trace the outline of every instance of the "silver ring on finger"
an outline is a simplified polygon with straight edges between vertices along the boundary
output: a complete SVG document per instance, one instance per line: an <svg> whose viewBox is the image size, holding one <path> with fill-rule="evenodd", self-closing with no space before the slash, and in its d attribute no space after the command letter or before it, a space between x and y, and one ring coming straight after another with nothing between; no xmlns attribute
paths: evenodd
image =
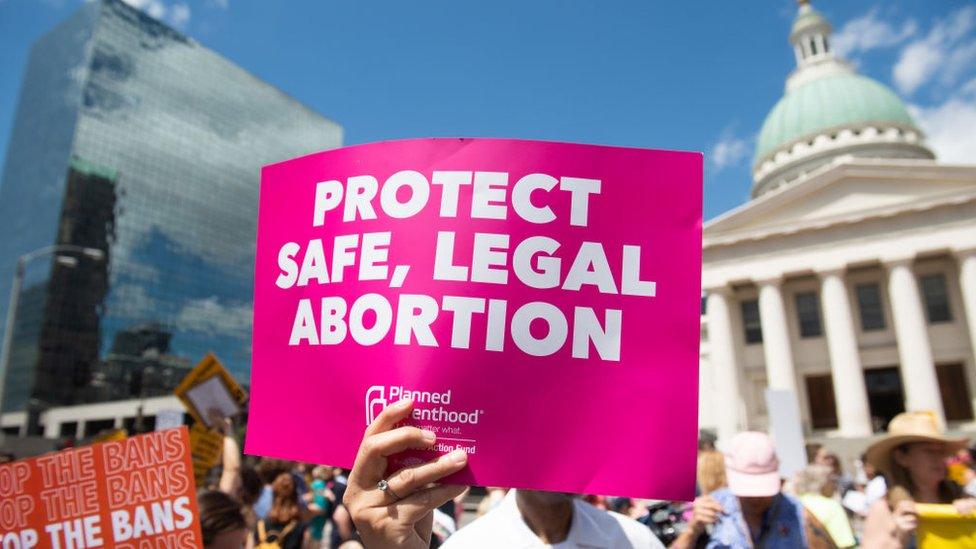
<svg viewBox="0 0 976 549"><path fill-rule="evenodd" d="M394 502L403 499L393 491L389 483L386 479L382 479L377 483L377 487L380 491L393 497Z"/></svg>

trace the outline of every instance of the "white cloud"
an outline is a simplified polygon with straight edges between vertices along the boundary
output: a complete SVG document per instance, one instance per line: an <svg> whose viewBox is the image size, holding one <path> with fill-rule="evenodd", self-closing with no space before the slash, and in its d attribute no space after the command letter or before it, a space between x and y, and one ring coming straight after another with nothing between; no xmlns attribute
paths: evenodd
<svg viewBox="0 0 976 549"><path fill-rule="evenodd" d="M171 23L178 28L183 28L189 21L191 12L189 6L184 3L176 3L171 8L169 18Z"/></svg>
<svg viewBox="0 0 976 549"><path fill-rule="evenodd" d="M941 104L929 107L910 105L910 112L926 135L928 145L935 151L940 161L972 164L976 157L976 85L976 77L966 83L957 93Z"/></svg>
<svg viewBox="0 0 976 549"><path fill-rule="evenodd" d="M749 156L752 148L752 144L750 139L735 136L732 131L731 127L727 127L722 133L719 139L711 147L708 155L712 166L719 172L727 167L739 165Z"/></svg>
<svg viewBox="0 0 976 549"><path fill-rule="evenodd" d="M899 89L906 94L910 94L923 84L929 80L943 62L945 55L942 49L924 41L911 43L903 50L899 59L893 70L893 78Z"/></svg>
<svg viewBox="0 0 976 549"><path fill-rule="evenodd" d="M125 284L114 287L111 291L109 305L112 314L126 317L139 318L152 317L158 306L155 300L150 297L143 286L131 284Z"/></svg>
<svg viewBox="0 0 976 549"><path fill-rule="evenodd" d="M917 31L917 22L911 18L898 26L880 19L878 15L878 8L874 7L866 14L848 21L832 38L832 42L835 53L841 57L847 57L856 53L895 46L914 36Z"/></svg>
<svg viewBox="0 0 976 549"><path fill-rule="evenodd" d="M950 85L956 81L968 70L976 67L976 38L967 42L965 41L952 49L947 58L942 75L943 84Z"/></svg>
<svg viewBox="0 0 976 549"><path fill-rule="evenodd" d="M162 19L166 15L167 9L163 3L159 1L153 1L149 3L146 11L149 15L157 19Z"/></svg>
<svg viewBox="0 0 976 549"><path fill-rule="evenodd" d="M964 94L971 94L976 95L976 78L974 78L959 88L959 93Z"/></svg>
<svg viewBox="0 0 976 549"><path fill-rule="evenodd" d="M223 304L215 295L208 298L193 300L186 303L176 319L175 324L179 329L199 332L210 335L248 336L252 323L252 305L248 303L239 303Z"/></svg>
<svg viewBox="0 0 976 549"><path fill-rule="evenodd" d="M210 3L222 9L227 9L229 6L229 0L210 0Z"/></svg>
<svg viewBox="0 0 976 549"><path fill-rule="evenodd" d="M158 20L165 20L175 27L183 29L189 21L191 14L190 8L185 2L176 2L172 4L168 4L162 0L122 0L127 4L141 11Z"/></svg>
<svg viewBox="0 0 976 549"><path fill-rule="evenodd" d="M976 39L969 35L976 26L976 6L967 6L936 22L925 36L909 43L902 51L898 60L893 69L894 82L903 93L910 94L933 79L937 74L941 83L948 86L953 84L976 59Z"/></svg>

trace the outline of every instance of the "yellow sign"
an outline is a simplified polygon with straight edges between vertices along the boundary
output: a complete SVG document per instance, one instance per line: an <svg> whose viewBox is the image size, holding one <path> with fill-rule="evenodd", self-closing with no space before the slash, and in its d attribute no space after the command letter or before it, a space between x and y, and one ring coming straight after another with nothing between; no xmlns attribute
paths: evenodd
<svg viewBox="0 0 976 549"><path fill-rule="evenodd" d="M223 436L220 432L209 429L199 422L195 422L192 426L189 433L191 453L195 477L199 483L209 470L217 464L220 459L223 447Z"/></svg>
<svg viewBox="0 0 976 549"><path fill-rule="evenodd" d="M953 505L945 504L916 504L919 520L917 535L919 549L976 549L976 515L961 516Z"/></svg>
<svg viewBox="0 0 976 549"><path fill-rule="evenodd" d="M210 426L208 411L202 407L214 407L226 417L234 415L246 405L248 397L246 392L234 379L222 364L212 353L208 353L181 382L173 392L182 402L196 422Z"/></svg>
<svg viewBox="0 0 976 549"><path fill-rule="evenodd" d="M93 443L96 443L125 440L127 437L127 431L124 429L111 429L113 430L104 431L100 433L93 439Z"/></svg>

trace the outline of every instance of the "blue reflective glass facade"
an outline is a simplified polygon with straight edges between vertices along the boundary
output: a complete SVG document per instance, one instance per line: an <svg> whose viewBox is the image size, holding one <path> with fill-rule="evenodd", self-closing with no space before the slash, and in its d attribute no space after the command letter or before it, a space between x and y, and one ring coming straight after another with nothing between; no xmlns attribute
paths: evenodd
<svg viewBox="0 0 976 549"><path fill-rule="evenodd" d="M251 300L259 175L261 165L341 145L342 128L187 37L118 0L91 2L35 44L28 64L0 188L0 323L4 317L17 256L53 244L70 244L103 250L103 260L75 254L77 265L64 265L50 255L33 260L27 269L17 310L2 409L10 410L166 394L207 351L213 351L241 381L248 380L250 363Z"/></svg>

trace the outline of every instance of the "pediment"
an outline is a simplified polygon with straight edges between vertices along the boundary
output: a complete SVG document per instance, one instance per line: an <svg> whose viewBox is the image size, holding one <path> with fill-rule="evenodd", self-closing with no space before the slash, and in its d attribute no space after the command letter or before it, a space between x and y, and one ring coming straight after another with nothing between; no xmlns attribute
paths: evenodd
<svg viewBox="0 0 976 549"><path fill-rule="evenodd" d="M858 159L836 164L805 179L752 201L707 223L704 229L705 243L773 233L787 232L847 222L880 215L885 215L969 199L976 197L976 166L943 166L930 161L879 161Z"/></svg>

